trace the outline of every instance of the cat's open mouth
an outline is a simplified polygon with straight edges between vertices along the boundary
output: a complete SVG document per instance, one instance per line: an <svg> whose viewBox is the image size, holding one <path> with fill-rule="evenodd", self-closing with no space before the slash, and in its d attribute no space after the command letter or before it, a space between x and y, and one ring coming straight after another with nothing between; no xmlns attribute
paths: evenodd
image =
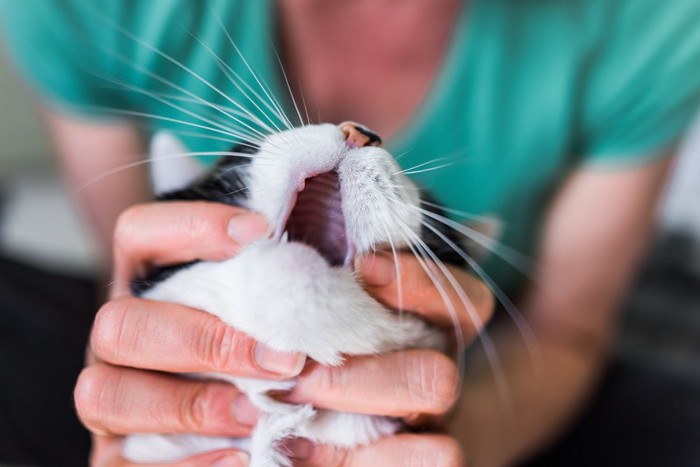
<svg viewBox="0 0 700 467"><path fill-rule="evenodd" d="M296 192L296 199L291 199L292 207L284 227L288 241L295 241L304 243L314 248L333 266L353 266L354 248L346 232L345 218L342 211L340 185L337 171L330 171L305 179L300 191Z"/></svg>

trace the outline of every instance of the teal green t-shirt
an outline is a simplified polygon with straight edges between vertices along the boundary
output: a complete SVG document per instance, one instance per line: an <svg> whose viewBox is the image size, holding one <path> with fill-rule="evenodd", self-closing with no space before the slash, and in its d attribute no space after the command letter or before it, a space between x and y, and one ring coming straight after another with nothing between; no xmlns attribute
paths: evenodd
<svg viewBox="0 0 700 467"><path fill-rule="evenodd" d="M513 293L522 278L515 269L498 258L500 254L516 262L536 254L537 237L547 203L568 172L582 166L616 170L645 163L667 154L693 116L700 102L700 3L696 0L471 0L462 7L452 42L433 86L409 124L387 144L413 176L454 212L453 217L467 224L474 219L458 212L497 219L496 252L482 261L487 272L507 293ZM274 3L269 0L244 1L130 0L0 0L0 12L7 46L18 68L39 94L60 109L94 115L104 107L141 120L148 129L175 129L193 151L221 151L231 147L224 127L233 126L253 131L230 118L242 107L263 119L272 112L263 106L269 91L294 121L294 115L273 46L276 38ZM229 108L227 116L201 101ZM233 72L251 87L233 85ZM253 78L248 65L263 82L262 87ZM262 98L245 98L254 89Z"/></svg>

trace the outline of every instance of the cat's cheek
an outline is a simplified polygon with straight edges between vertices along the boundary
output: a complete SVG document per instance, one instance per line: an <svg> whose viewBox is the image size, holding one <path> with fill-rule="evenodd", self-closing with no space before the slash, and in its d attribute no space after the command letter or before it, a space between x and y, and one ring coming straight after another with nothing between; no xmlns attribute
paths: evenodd
<svg viewBox="0 0 700 467"><path fill-rule="evenodd" d="M332 267L312 248L296 242L278 244L270 240L262 240L249 245L237 256L221 263L201 262L184 269L147 292L146 298L174 302L206 311L220 318L228 324L276 350L302 353L323 364L336 365L341 364L343 355L368 355L417 346L435 347L441 345L441 335L416 317L406 314L397 316L367 294L357 282L349 269Z"/></svg>

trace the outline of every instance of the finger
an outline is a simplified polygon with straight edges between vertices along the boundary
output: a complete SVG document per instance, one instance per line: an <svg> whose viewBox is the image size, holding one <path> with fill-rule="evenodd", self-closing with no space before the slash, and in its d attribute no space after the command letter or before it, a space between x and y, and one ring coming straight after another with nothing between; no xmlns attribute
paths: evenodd
<svg viewBox="0 0 700 467"><path fill-rule="evenodd" d="M450 311L452 306L465 336L474 336L491 317L495 304L493 295L485 284L465 271L450 265L446 265L449 276L432 263L433 267L428 273L419 260L409 254L398 254L395 259L389 254L379 254L359 260L358 271L370 293L383 303L394 309L402 308L419 314L429 321L445 327L452 327L454 323Z"/></svg>
<svg viewBox="0 0 700 467"><path fill-rule="evenodd" d="M142 275L149 264L166 265L186 262L198 259L221 260L230 257L251 241L268 235L270 227L262 216L240 208L217 203L197 201L198 202L174 202L143 204L134 206L122 213L117 222L114 239L115 259L115 280L118 296L128 293L128 283L137 275Z"/></svg>
<svg viewBox="0 0 700 467"><path fill-rule="evenodd" d="M260 413L237 388L229 383L182 379L175 376L101 364L97 364L86 368L80 374L74 393L77 412L84 425L93 433L103 434L150 433L196 433L226 436L248 436Z"/></svg>
<svg viewBox="0 0 700 467"><path fill-rule="evenodd" d="M163 464L155 464L149 463L147 467L203 467L218 466L243 467L249 465L249 457L246 453L230 449L209 452L192 456L175 463ZM90 466L101 467L143 467L144 464L135 464L124 459L121 455L121 449L122 439L118 437L106 436L93 436L92 449L92 453L90 461Z"/></svg>
<svg viewBox="0 0 700 467"><path fill-rule="evenodd" d="M232 328L216 317L207 313L180 305L127 297L106 303L97 313L92 330L90 344L92 352L101 360L118 365L179 373L188 372L216 372L240 376L273 379L288 378L299 374L305 362L305 355L274 351L264 345L256 342L249 336Z"/></svg>
<svg viewBox="0 0 700 467"><path fill-rule="evenodd" d="M310 362L300 376L295 387L283 400L296 403L312 402L315 407L333 409L338 411L415 418L417 414L443 415L451 409L457 399L459 388L458 370L453 362L446 356L438 352L426 350L410 350L383 355L350 359L341 367L329 367Z"/></svg>
<svg viewBox="0 0 700 467"><path fill-rule="evenodd" d="M294 461L295 467L311 467L318 466L329 467L390 466L397 466L408 465L418 467L463 467L463 457L460 449L455 440L447 436L439 435L423 435L401 434L395 436L384 438L373 443L350 450L326 445L314 445L303 439L299 439L287 442L286 447Z"/></svg>

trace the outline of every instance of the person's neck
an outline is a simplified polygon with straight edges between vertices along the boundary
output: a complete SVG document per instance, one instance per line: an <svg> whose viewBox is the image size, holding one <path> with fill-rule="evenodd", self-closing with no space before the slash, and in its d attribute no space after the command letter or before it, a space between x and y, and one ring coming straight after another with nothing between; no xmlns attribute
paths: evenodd
<svg viewBox="0 0 700 467"><path fill-rule="evenodd" d="M285 65L297 99L305 98L311 118L334 122L351 119L362 122L387 137L395 133L413 114L428 91L439 68L448 45L461 2L457 0L439 0L428 2L409 0L357 0L344 2L323 0L283 0L279 2L280 34Z"/></svg>

